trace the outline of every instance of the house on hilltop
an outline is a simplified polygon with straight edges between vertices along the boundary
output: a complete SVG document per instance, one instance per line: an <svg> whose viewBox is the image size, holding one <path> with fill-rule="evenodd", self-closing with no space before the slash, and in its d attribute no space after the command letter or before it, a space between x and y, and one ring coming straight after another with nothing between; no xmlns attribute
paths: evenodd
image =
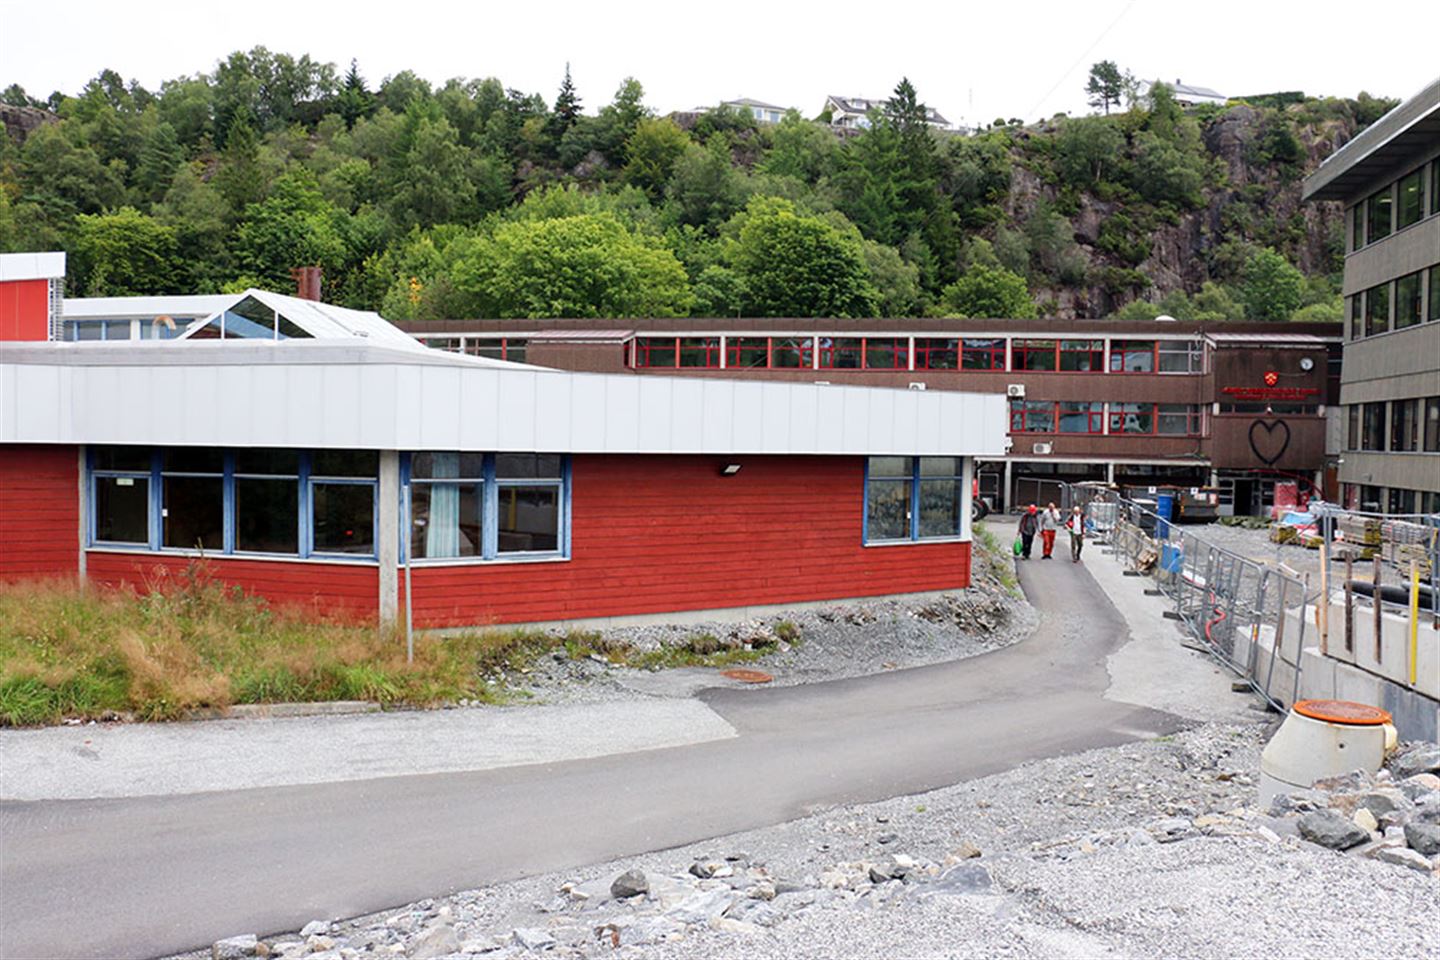
<svg viewBox="0 0 1440 960"><path fill-rule="evenodd" d="M721 106L728 107L751 115L759 123L779 123L790 108L785 107L749 98L738 98L721 102Z"/></svg>
<svg viewBox="0 0 1440 960"><path fill-rule="evenodd" d="M1177 103L1183 107L1191 107L1203 104L1225 105L1229 98L1210 88L1187 84L1178 79L1174 83L1168 84ZM1148 98L1153 82L1141 83L1140 94L1141 99Z"/></svg>
<svg viewBox="0 0 1440 960"><path fill-rule="evenodd" d="M826 99L822 112L829 111L831 125L843 129L863 129L869 126L868 114L874 109L884 110L887 101L883 99L873 99L830 95ZM948 131L954 129L949 121L933 108L926 106L927 122L932 128Z"/></svg>

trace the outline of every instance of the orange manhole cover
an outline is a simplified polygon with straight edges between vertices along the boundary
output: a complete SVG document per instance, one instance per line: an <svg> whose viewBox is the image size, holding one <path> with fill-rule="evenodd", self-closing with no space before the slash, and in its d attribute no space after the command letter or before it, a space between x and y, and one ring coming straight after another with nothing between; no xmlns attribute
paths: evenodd
<svg viewBox="0 0 1440 960"><path fill-rule="evenodd" d="M740 668L721 671L721 675L730 679L745 683L758 684L770 682L774 679L772 675L759 670Z"/></svg>
<svg viewBox="0 0 1440 960"><path fill-rule="evenodd" d="M1392 721L1391 715L1385 710L1372 706L1355 702L1338 700L1301 700L1292 705L1296 713L1314 719L1338 724L1368 726L1386 724Z"/></svg>

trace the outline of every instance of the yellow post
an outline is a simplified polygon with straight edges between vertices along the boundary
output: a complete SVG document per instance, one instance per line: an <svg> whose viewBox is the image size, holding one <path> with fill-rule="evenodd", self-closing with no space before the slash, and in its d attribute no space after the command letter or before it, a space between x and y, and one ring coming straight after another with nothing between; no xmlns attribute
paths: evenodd
<svg viewBox="0 0 1440 960"><path fill-rule="evenodd" d="M1409 622L1410 634L1409 657L1409 682L1412 687L1416 685L1417 679L1419 604L1419 588L1420 582L1418 562L1412 558L1411 567L1411 578L1409 604Z"/></svg>

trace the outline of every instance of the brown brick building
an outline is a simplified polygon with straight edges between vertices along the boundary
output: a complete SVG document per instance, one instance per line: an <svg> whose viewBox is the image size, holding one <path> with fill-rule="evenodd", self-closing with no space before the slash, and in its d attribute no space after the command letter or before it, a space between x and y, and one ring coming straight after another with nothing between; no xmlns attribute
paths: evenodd
<svg viewBox="0 0 1440 960"><path fill-rule="evenodd" d="M1053 497L1055 481L1103 480L1128 485L1174 484L1218 488L1221 513L1256 513L1273 504L1276 483L1335 496L1333 474L1340 437L1334 407L1339 395L1340 324L1195 323L1168 321L743 319L537 320L480 320L398 324L433 347L570 370L828 382L1009 394L1011 451L981 466L982 490L1001 507Z"/></svg>

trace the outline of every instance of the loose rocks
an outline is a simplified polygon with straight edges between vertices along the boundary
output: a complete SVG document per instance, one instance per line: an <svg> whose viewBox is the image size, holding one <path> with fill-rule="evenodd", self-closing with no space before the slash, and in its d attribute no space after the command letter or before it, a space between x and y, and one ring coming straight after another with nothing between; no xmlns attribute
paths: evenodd
<svg viewBox="0 0 1440 960"><path fill-rule="evenodd" d="M1407 844L1417 852L1427 857L1432 857L1440 855L1440 825L1422 822L1416 822L1405 825L1403 834Z"/></svg>
<svg viewBox="0 0 1440 960"><path fill-rule="evenodd" d="M254 935L242 935L223 939L212 944L211 955L214 960L235 960L255 956L259 939Z"/></svg>
<svg viewBox="0 0 1440 960"><path fill-rule="evenodd" d="M611 895L617 899L621 899L648 894L650 887L646 876L642 871L633 869L621 874L612 881L610 888Z"/></svg>
<svg viewBox="0 0 1440 960"><path fill-rule="evenodd" d="M1358 845L1370 839L1370 834L1340 814L1330 810L1319 810L1302 815L1297 824L1300 835L1311 842L1333 849L1345 850Z"/></svg>

